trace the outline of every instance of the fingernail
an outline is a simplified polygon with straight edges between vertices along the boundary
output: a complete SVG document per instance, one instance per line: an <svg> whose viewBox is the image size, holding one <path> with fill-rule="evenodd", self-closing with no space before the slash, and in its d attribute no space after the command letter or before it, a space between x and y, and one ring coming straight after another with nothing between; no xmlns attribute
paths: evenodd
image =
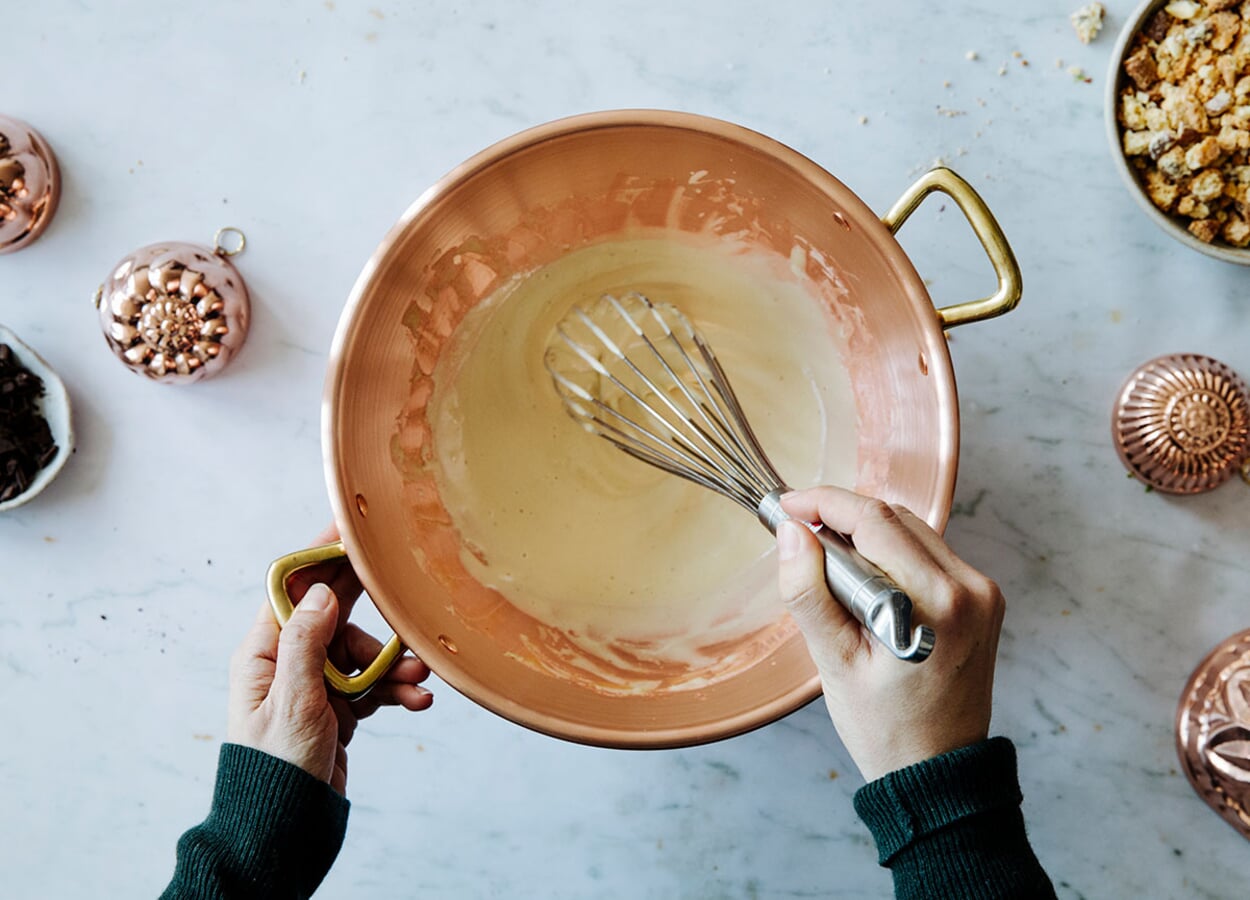
<svg viewBox="0 0 1250 900"><path fill-rule="evenodd" d="M315 612L325 611L329 604L329 590L325 585L317 583L309 588L297 606Z"/></svg>
<svg viewBox="0 0 1250 900"><path fill-rule="evenodd" d="M798 524L792 520L784 520L779 524L776 532L780 560L789 560L798 555L799 546Z"/></svg>

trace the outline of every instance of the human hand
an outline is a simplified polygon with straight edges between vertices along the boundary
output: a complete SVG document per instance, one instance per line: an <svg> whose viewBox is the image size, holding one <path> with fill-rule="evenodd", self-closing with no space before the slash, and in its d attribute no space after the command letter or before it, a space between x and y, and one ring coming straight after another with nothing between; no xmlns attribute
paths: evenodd
<svg viewBox="0 0 1250 900"><path fill-rule="evenodd" d="M346 620L362 588L350 564L327 564L300 571L289 580L288 589L296 607L287 624L280 628L267 601L263 604L250 631L234 654L231 665L227 740L268 753L300 767L345 795L347 758L346 749L359 721L383 706L398 705L413 711L429 708L434 697L419 684L430 675L428 667L415 656L404 655L369 693L355 702L327 692L323 671L328 657L342 670L350 672L369 664L381 648L380 642ZM338 539L333 525L316 538L319 544Z"/></svg>
<svg viewBox="0 0 1250 900"><path fill-rule="evenodd" d="M819 672L829 714L850 755L867 780L981 740L988 736L995 657L1006 603L997 585L957 557L934 530L908 510L830 486L791 493L780 501L786 512L799 521L822 522L837 532L850 536L857 550L884 571L912 598L918 620L936 630L936 645L930 657L920 664L899 660L830 595L824 579L823 551L817 539L799 522L783 522L778 531L781 594L800 629Z"/></svg>

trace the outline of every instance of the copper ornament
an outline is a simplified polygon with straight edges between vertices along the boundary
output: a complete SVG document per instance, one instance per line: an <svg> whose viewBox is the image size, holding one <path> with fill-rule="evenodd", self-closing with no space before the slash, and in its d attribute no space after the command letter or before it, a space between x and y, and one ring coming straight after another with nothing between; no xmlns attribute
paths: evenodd
<svg viewBox="0 0 1250 900"><path fill-rule="evenodd" d="M1181 765L1195 791L1242 836L1250 839L1250 629L1232 636L1214 648L1201 662L1190 677L1180 698L1176 726L1177 749Z"/></svg>
<svg viewBox="0 0 1250 900"><path fill-rule="evenodd" d="M233 229L220 230L215 248L180 242L153 244L138 250L121 260L95 296L105 340L121 361L133 371L165 383L189 383L215 375L223 369L244 344L249 324L250 304L243 278L227 257L243 250L242 235ZM219 241L228 230L238 235L236 249L226 250Z"/></svg>
<svg viewBox="0 0 1250 900"><path fill-rule="evenodd" d="M51 148L39 133L19 120L0 115L0 254L16 251L30 244L42 234L52 219L60 199L61 179L56 158Z"/></svg>
<svg viewBox="0 0 1250 900"><path fill-rule="evenodd" d="M1155 358L1134 371L1121 388L1113 414L1112 433L1117 452L1127 468L1142 481L1156 489L1175 494L1198 494L1219 486L1242 467L1250 440L1250 406L1245 383L1232 369L1210 357L1188 354L1175 354Z"/></svg>

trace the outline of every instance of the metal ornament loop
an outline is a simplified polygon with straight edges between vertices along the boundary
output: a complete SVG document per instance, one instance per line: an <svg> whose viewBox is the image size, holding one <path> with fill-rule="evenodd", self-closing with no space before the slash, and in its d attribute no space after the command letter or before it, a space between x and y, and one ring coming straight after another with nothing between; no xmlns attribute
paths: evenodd
<svg viewBox="0 0 1250 900"><path fill-rule="evenodd" d="M215 253L221 256L230 257L240 253L246 248L246 236L241 230L233 226L223 226L215 232L213 245ZM237 245L228 249L223 239L230 235L237 236Z"/></svg>

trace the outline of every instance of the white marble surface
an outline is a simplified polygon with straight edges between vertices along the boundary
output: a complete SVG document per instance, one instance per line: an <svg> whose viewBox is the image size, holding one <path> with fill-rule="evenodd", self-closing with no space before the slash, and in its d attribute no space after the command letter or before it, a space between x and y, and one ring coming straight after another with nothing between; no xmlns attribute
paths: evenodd
<svg viewBox="0 0 1250 900"><path fill-rule="evenodd" d="M224 723L226 661L258 605L268 560L303 543L328 519L317 423L326 352L342 303L369 252L412 199L455 163L509 133L565 114L624 106L679 108L729 119L763 131L814 157L881 211L938 156L981 189L1013 243L1027 279L1023 305L1009 317L956 332L951 345L961 394L963 454L950 542L1003 585L1010 603L1001 653L994 728L1018 742L1031 838L1063 897L1244 897L1247 844L1193 795L1174 760L1172 718L1183 680L1210 645L1247 625L1249 491L1238 481L1202 499L1170 500L1127 480L1108 439L1109 410L1118 384L1135 365L1165 351L1207 352L1250 374L1250 274L1182 249L1145 220L1116 178L1103 134L1101 101L1108 51L1129 4L1111 1L1109 28L1093 46L1079 45L1066 19L1078 2L904 2L458 3L46 0L5 4L2 111L34 123L58 151L67 184L58 218L38 244L0 260L0 318L58 368L74 396L80 447L61 477L36 502L0 517L0 867L8 898L155 896L171 872L176 837L205 814ZM437 705L426 715L379 715L353 743L350 790L354 803L347 842L319 897L883 897L890 885L849 802L859 782L819 703L747 736L696 749L638 754L568 745L507 724L436 683ZM249 248L237 261L254 292L255 320L248 347L224 378L185 389L161 389L123 371L101 341L89 297L115 260L159 239L209 240L226 223L245 230ZM993 276L954 208L928 203L901 237L942 303L988 293ZM1093 84L1076 83L1056 59L1088 68Z"/></svg>

